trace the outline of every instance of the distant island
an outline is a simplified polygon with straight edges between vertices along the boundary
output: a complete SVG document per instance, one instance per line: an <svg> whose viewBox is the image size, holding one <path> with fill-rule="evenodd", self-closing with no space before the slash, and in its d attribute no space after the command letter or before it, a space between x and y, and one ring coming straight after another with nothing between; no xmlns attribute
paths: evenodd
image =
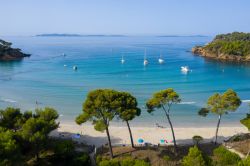
<svg viewBox="0 0 250 166"><path fill-rule="evenodd" d="M31 54L26 54L21 52L21 49L17 48L11 48L12 43L8 42L5 41L0 39L0 61L4 61L19 60L23 59L25 57L29 57L30 55Z"/></svg>
<svg viewBox="0 0 250 166"><path fill-rule="evenodd" d="M61 34L53 33L51 34L39 34L35 36L38 37L124 37L124 35L109 35L97 34L89 35L73 34Z"/></svg>
<svg viewBox="0 0 250 166"><path fill-rule="evenodd" d="M160 35L158 36L155 37L207 37L209 36L201 35Z"/></svg>
<svg viewBox="0 0 250 166"><path fill-rule="evenodd" d="M250 33L237 32L233 32L233 33L224 34L220 34L215 37L212 41L204 46L196 46L192 48L192 52L197 55L209 58L226 61L249 62L250 62Z"/></svg>

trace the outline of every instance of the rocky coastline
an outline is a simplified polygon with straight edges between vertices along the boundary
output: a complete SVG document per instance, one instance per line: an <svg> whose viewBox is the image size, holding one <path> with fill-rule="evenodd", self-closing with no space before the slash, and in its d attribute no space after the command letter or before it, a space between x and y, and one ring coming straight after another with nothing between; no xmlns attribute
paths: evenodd
<svg viewBox="0 0 250 166"><path fill-rule="evenodd" d="M21 60L25 57L29 57L30 55L31 54L26 54L21 51L21 49L17 48L13 48L11 47L12 43L8 42L5 41L0 39L0 61L10 61Z"/></svg>
<svg viewBox="0 0 250 166"><path fill-rule="evenodd" d="M196 55L206 58L214 59L216 60L227 61L244 62L250 62L250 56L244 56L246 57L232 55L220 53L214 54L216 53L212 53L205 49L204 47L200 46L196 46L191 49L193 50L191 50L194 55Z"/></svg>
<svg viewBox="0 0 250 166"><path fill-rule="evenodd" d="M234 33L222 34L216 35L214 39L209 43L203 46L197 46L193 47L191 51L194 55L198 55L207 58L223 61L244 62L250 62L250 33L236 32L232 32Z"/></svg>

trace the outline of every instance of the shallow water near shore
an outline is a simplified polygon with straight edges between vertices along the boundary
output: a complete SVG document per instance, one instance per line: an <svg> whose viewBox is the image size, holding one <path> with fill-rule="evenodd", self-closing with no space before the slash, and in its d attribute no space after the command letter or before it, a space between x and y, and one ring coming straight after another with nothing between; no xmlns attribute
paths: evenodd
<svg viewBox="0 0 250 166"><path fill-rule="evenodd" d="M168 124L160 111L156 112L152 115L147 113L144 106L147 99L156 91L170 87L175 89L180 95L182 99L181 103L173 107L172 116L174 126L181 126L186 127L195 126L199 127L204 126L213 126L217 120L217 116L211 116L204 118L198 116L197 112L201 107L205 105L206 99L215 92L223 92L229 88L234 89L239 95L243 101L242 105L236 112L223 116L222 125L227 126L239 126L239 121L249 109L246 103L250 101L250 66L247 64L239 64L225 63L208 60L201 57L192 55L190 51L193 46L198 45L203 45L211 40L212 37L132 37L2 37L2 39L12 42L14 47L20 48L26 53L32 54L31 57L18 62L0 62L0 109L9 106L21 107L23 110L39 108L49 106L56 108L59 112L61 121L72 122L77 115L81 112L82 103L90 90L98 88L111 88L132 93L138 99L139 105L142 109L142 115L132 122L137 126L154 126L156 122L163 126ZM180 72L180 66L189 66L191 72L187 74ZM146 48L149 65L143 66L144 51ZM161 53L165 63L160 65L158 61ZM123 55L125 63L121 65L120 60ZM123 123L117 123L115 119L113 125L123 125ZM78 68L77 72L72 69L75 64ZM66 56L62 56L63 52Z"/></svg>

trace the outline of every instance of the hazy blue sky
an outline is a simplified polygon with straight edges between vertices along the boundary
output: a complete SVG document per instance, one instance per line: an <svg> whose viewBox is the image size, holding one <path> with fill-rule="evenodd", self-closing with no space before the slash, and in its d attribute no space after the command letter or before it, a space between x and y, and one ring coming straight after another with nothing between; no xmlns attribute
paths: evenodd
<svg viewBox="0 0 250 166"><path fill-rule="evenodd" d="M158 34L175 35L173 34L186 35L199 34L210 35L235 31L241 31L250 32L250 0L0 0L0 10L1 16L0 31L0 35L31 35L43 33L68 33L91 34Z"/></svg>

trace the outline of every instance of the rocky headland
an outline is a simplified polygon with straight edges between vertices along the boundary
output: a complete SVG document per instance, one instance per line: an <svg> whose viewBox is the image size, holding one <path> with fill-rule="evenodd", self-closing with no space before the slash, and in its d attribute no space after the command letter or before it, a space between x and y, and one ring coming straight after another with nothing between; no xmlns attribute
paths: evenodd
<svg viewBox="0 0 250 166"><path fill-rule="evenodd" d="M203 57L210 58L223 61L247 62L250 62L250 33L245 33L235 32L233 33L217 35L214 39L214 40L207 44L203 46L196 46L192 48L192 53Z"/></svg>
<svg viewBox="0 0 250 166"><path fill-rule="evenodd" d="M30 55L31 54L26 54L21 51L21 49L17 48L13 48L11 47L12 43L8 42L5 41L0 39L0 61L7 61L20 60L24 58L25 57L29 57Z"/></svg>

